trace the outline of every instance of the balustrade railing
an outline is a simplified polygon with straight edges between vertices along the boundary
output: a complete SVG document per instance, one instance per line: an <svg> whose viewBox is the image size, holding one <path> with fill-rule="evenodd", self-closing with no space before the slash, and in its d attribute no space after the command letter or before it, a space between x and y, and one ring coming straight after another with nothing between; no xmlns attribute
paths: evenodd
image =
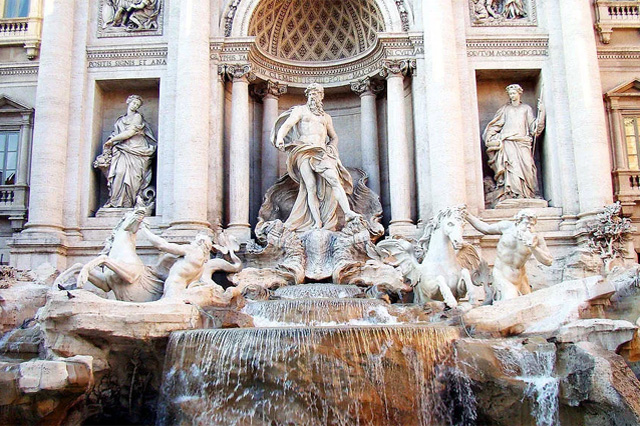
<svg viewBox="0 0 640 426"><path fill-rule="evenodd" d="M596 16L596 21L595 25L600 35L601 41L607 45L610 41L613 30L617 28L631 28L640 29L640 0L612 0L595 0Z"/></svg>
<svg viewBox="0 0 640 426"><path fill-rule="evenodd" d="M26 50L27 56L30 60L36 58L39 52L41 37L41 18L33 17L27 17L23 18L4 18L0 19L0 46L5 45L23 45Z"/></svg>
<svg viewBox="0 0 640 426"><path fill-rule="evenodd" d="M28 32L29 27L28 18L22 18L20 19L0 20L0 37L4 38L9 37L24 37Z"/></svg>

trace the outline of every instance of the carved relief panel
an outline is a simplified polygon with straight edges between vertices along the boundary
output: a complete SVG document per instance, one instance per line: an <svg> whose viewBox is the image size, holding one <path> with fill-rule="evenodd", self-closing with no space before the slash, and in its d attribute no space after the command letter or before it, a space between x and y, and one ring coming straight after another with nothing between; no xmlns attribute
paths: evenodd
<svg viewBox="0 0 640 426"><path fill-rule="evenodd" d="M536 4L535 0L469 0L469 4L472 26L537 26Z"/></svg>
<svg viewBox="0 0 640 426"><path fill-rule="evenodd" d="M98 14L98 37L119 37L149 35L162 35L163 14L164 0L100 0Z"/></svg>

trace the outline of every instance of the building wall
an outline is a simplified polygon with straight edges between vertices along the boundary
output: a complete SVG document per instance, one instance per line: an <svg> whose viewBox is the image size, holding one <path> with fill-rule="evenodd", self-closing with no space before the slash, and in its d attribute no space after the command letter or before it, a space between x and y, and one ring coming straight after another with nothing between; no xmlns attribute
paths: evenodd
<svg viewBox="0 0 640 426"><path fill-rule="evenodd" d="M51 175L63 180L62 192L54 196L64 198L62 231L54 233L37 223L15 238L12 263L29 268L36 258L48 257L59 268L96 254L119 217L95 216L105 199L106 181L91 165L118 116L126 111L125 98L134 92L146 98L142 111L158 137L155 181L158 195L154 216L147 219L154 230L176 241L186 241L201 226L227 225L231 220L231 177L238 167L249 167L248 223L254 227L263 196L263 105L259 97L248 97L248 165L239 165L231 155L232 144L239 143L231 132L234 83L219 76L219 65L246 61L246 28L258 0L236 2L211 0L210 4L164 0L160 35L100 37L99 16L100 0L60 2L73 16L73 28L57 28L58 35L71 31L73 49L62 58L71 62L72 76L68 89L70 109L66 123L68 132L64 170ZM530 12L536 20L529 25L476 25L469 0L451 0L450 10L447 3L405 1L405 23L395 1L379 0L378 4L393 35L416 39L401 54L386 45L387 54L414 61L418 68L404 78L403 100L410 157L404 162L409 178L407 205L413 232L435 213L443 196L452 203L465 202L472 211L491 221L511 218L515 211L485 209L483 180L489 173L480 135L487 123L507 98L503 86L518 82L525 90L523 101L534 107L540 96L547 106L547 128L538 141L537 161L543 195L550 207L539 210L540 225L556 254L564 256L576 243L582 217L593 213L594 206L611 200L611 191L606 189L609 169L601 178L603 191L593 191L594 179L580 162L591 148L583 149L578 113L592 115L597 123L604 111L604 103L572 81L586 76L571 73L572 30L567 11L558 0L536 0ZM324 108L332 115L340 140L340 155L345 166L362 167L360 98L349 89L349 79L328 86ZM0 93L35 107L37 79L41 85L48 76L34 74L40 60L29 61L22 46L0 47L0 68L24 67L28 73L5 72L0 79ZM601 77L602 93L637 76L638 59L602 59L602 49L616 47L632 49L638 46L638 30L615 30L608 47L597 41L601 59L585 63ZM388 93L385 89L377 98L381 196L385 227L391 222L392 200L396 188L391 187L394 146L389 146L388 123L397 113L388 109ZM183 218L181 186L196 180L201 191L193 196L206 207L200 222L191 217L192 228L176 226ZM188 121L205 134L206 167L195 172L180 163L182 157L192 154L192 140L184 140L184 135L193 135ZM454 25L441 29L447 32L446 50L420 29L431 25L448 12ZM303 84L289 83L289 91L279 98L278 112L304 102ZM200 43L188 26L194 19L207 27L209 46ZM481 242L487 256L493 258L496 240L485 237ZM446 153L455 166L442 171L437 153ZM433 60L448 63L445 75L439 76ZM205 80L184 78L192 70L209 75ZM584 33L592 34L593 8L589 8L590 22L582 27ZM366 75L384 84L378 69L370 69ZM234 16L230 37L224 38L228 17ZM453 108L452 114L436 120L434 113ZM41 48L55 50L55 41L45 39ZM278 172L285 173L284 156L280 154ZM207 100L204 104L194 105L190 95ZM249 91L267 78L259 74ZM153 255L149 245L141 240L141 249ZM469 230L469 237L477 243L479 235ZM575 17L585 2L578 2ZM232 44L237 51L224 51ZM208 59L209 68L199 65ZM441 84L441 92L431 89ZM608 138L604 131L597 137Z"/></svg>

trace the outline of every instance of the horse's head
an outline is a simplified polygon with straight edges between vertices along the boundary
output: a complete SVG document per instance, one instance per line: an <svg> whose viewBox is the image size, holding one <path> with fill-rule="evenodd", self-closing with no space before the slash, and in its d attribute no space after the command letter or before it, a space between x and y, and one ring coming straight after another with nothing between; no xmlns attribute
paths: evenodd
<svg viewBox="0 0 640 426"><path fill-rule="evenodd" d="M131 233L137 233L140 226L145 217L146 211L144 207L136 207L131 211L126 213L121 222L116 228L116 230L122 230L127 231Z"/></svg>
<svg viewBox="0 0 640 426"><path fill-rule="evenodd" d="M454 249L458 250L464 245L463 232L466 214L466 208L463 204L458 206L449 207L439 211L437 215L431 219L425 228L423 235L420 242L427 246L434 232L440 230L450 241Z"/></svg>

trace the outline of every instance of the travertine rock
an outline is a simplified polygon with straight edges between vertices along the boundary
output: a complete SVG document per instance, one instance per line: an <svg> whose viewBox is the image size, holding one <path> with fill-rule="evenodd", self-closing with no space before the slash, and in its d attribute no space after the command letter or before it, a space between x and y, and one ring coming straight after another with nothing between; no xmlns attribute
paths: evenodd
<svg viewBox="0 0 640 426"><path fill-rule="evenodd" d="M83 290L76 290L69 293L74 297L69 299L66 292L52 292L46 306L39 312L39 320L45 335L45 347L59 356L90 355L94 357L94 370L99 371L108 367L107 357L110 349L118 344L133 343L137 341L148 342L158 338L167 338L172 331L198 328L202 325L201 314L195 306L176 302L169 303L159 302L137 303L108 300Z"/></svg>
<svg viewBox="0 0 640 426"><path fill-rule="evenodd" d="M590 342L598 345L607 350L614 351L621 345L631 340L638 327L627 321L604 319L580 319L572 322L563 326L555 332L553 336L558 343L569 342Z"/></svg>
<svg viewBox="0 0 640 426"><path fill-rule="evenodd" d="M13 283L7 288L0 289L0 296L3 300L0 303L0 331L5 332L9 331L19 326L25 321L35 317L37 310L45 304L46 300L46 295L49 287L45 285L37 284L33 282L22 282L18 281Z"/></svg>
<svg viewBox="0 0 640 426"><path fill-rule="evenodd" d="M497 302L492 305L477 307L466 314L464 318L465 324L475 326L477 331L492 333L506 333L510 331L538 333L551 332L567 322L577 318L582 307L586 306L589 301L601 298L609 298L616 290L609 281L605 281L599 275L579 280L569 281L513 299Z"/></svg>
<svg viewBox="0 0 640 426"><path fill-rule="evenodd" d="M92 356L76 356L69 358L61 358L53 360L34 360L23 362L0 362L0 423L5 424L61 424L67 415L68 411L78 400L82 399L93 383L94 379L92 365Z"/></svg>
<svg viewBox="0 0 640 426"><path fill-rule="evenodd" d="M574 415L582 417L582 422L574 424L603 425L634 425L640 423L640 383L622 357L595 344L587 342L582 342L575 345L560 346L558 353L557 373L560 377L560 392L561 402L569 406L576 407L573 411Z"/></svg>

